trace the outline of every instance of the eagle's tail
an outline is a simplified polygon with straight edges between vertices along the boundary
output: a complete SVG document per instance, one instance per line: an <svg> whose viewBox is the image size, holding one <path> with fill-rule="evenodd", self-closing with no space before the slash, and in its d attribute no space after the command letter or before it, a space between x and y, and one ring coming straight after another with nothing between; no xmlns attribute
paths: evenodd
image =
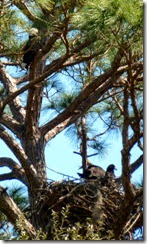
<svg viewBox="0 0 147 244"><path fill-rule="evenodd" d="M85 178L84 174L78 173L77 173L81 178Z"/></svg>

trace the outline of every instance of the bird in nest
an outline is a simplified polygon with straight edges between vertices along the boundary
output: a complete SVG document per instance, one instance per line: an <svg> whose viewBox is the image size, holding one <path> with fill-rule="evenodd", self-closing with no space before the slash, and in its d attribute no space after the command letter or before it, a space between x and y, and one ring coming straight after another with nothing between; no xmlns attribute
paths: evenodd
<svg viewBox="0 0 147 244"><path fill-rule="evenodd" d="M116 168L114 164L110 164L107 168L106 171L102 168L100 166L89 164L87 168L86 169L83 174L81 173L77 173L81 178L90 179L105 178L103 177L108 178L113 178L115 177L114 170L116 170Z"/></svg>

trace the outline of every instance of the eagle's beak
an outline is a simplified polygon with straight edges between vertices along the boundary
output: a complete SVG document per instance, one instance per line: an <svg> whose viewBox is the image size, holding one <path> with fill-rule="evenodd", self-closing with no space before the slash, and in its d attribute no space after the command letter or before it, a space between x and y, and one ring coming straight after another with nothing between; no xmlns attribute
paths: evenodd
<svg viewBox="0 0 147 244"><path fill-rule="evenodd" d="M116 166L114 169L115 170L117 170Z"/></svg>

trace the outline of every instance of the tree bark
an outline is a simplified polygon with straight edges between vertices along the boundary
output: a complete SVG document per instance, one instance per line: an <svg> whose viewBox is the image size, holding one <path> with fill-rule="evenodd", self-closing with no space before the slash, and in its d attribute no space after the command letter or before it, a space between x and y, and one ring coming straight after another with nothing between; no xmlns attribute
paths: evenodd
<svg viewBox="0 0 147 244"><path fill-rule="evenodd" d="M27 232L30 237L30 238L34 238L36 234L36 232L34 228L30 222L26 219L24 215L14 202L9 196L4 188L0 187L0 208L8 218L15 227L19 230L18 226L18 222L20 225L22 222L24 230Z"/></svg>
<svg viewBox="0 0 147 244"><path fill-rule="evenodd" d="M87 137L86 124L86 120L84 114L81 118L81 150L80 150L82 158L82 163L83 173L84 173L86 169L87 155Z"/></svg>
<svg viewBox="0 0 147 244"><path fill-rule="evenodd" d="M38 211L36 210L36 206L39 206L41 198L41 194L42 190L46 185L47 187L47 179L45 159L45 154L44 156L45 148L45 141L43 136L41 135L39 127L39 122L42 103L43 89L44 85L43 82L41 82L37 84L32 88L32 86L28 91L28 96L26 109L25 126L25 131L24 136L21 141L23 146L23 148L27 155L29 160L29 164L32 165L36 172L36 177L37 179L40 183L39 187L34 188L30 185L28 191L29 189L30 207L31 205L32 216L32 220L33 226L37 229L44 228L46 223L45 222L41 217L43 214L41 210L39 215ZM30 67L30 79L29 77L30 82L41 75L44 69L44 59L42 59L36 65L36 61L33 62Z"/></svg>

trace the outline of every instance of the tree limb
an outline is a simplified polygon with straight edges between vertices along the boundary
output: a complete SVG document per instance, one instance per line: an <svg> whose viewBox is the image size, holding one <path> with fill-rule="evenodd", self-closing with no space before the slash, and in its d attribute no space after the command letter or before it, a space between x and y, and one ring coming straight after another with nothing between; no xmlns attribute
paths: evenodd
<svg viewBox="0 0 147 244"><path fill-rule="evenodd" d="M143 153L137 160L130 165L130 172L133 173L142 165L143 161Z"/></svg>
<svg viewBox="0 0 147 244"><path fill-rule="evenodd" d="M132 175L142 164L143 162L143 153L138 159L129 166L129 170ZM122 179L122 175L116 179L116 182L121 183Z"/></svg>
<svg viewBox="0 0 147 244"><path fill-rule="evenodd" d="M12 159L7 157L1 157L0 160L0 167L7 167L12 170L15 170L22 171L20 170L24 171L21 166Z"/></svg>
<svg viewBox="0 0 147 244"><path fill-rule="evenodd" d="M0 160L0 167L7 167L13 171L11 173L5 174L0 175L0 180L17 179L19 180L26 185L28 185L27 179L25 173L24 169L12 159L7 157L1 157Z"/></svg>
<svg viewBox="0 0 147 244"><path fill-rule="evenodd" d="M129 92L127 84L124 89L123 107L124 115L124 119L122 131L122 138L123 148L121 152L122 154L122 183L124 188L125 194L125 200L128 202L133 200L134 194L133 188L130 180L131 178L130 169L129 171L130 161L130 149L128 145L129 145L129 107Z"/></svg>
<svg viewBox="0 0 147 244"><path fill-rule="evenodd" d="M30 163L27 156L24 151L20 146L13 138L13 137L9 135L7 131L0 125L0 136L4 141L8 147L12 150L14 154L21 164L23 168L25 171L27 179L30 185L35 189L40 187L40 183L38 178L37 177L36 172L34 168Z"/></svg>
<svg viewBox="0 0 147 244"><path fill-rule="evenodd" d="M23 129L22 127L24 126L20 125L20 123L10 116L8 114L4 113L0 116L0 123L7 127L9 129L16 135L18 136L16 137L20 137L22 134Z"/></svg>
<svg viewBox="0 0 147 244"><path fill-rule="evenodd" d="M139 142L139 139L143 137L143 132L140 132L140 133L137 138L135 133L130 139L129 139L127 143L126 148L130 151L134 145L138 142Z"/></svg>
<svg viewBox="0 0 147 244"><path fill-rule="evenodd" d="M29 75L27 74L24 75L18 78L15 78L15 82L17 83L15 83L16 85L24 83L28 81L29 79Z"/></svg>
<svg viewBox="0 0 147 244"><path fill-rule="evenodd" d="M6 190L2 187L0 187L0 206L1 210L8 218L11 223L18 229L17 221L19 221L23 223L23 227L26 232L27 232L30 237L30 238L34 238L36 234L36 233L33 226L32 225L25 217L23 213L21 211L17 206L10 196L7 194Z"/></svg>
<svg viewBox="0 0 147 244"><path fill-rule="evenodd" d="M16 157L21 163L25 165L26 163L27 165L27 156L26 156L24 151L20 146L6 130L7 129L4 129L0 124L0 136L6 144L13 152Z"/></svg>
<svg viewBox="0 0 147 244"><path fill-rule="evenodd" d="M23 183L22 180L18 177L20 176L15 176L17 175L12 172L9 173L1 174L0 175L0 181L10 180L14 180L15 179L16 180L17 179L22 182L23 184L24 182Z"/></svg>
<svg viewBox="0 0 147 244"><path fill-rule="evenodd" d="M14 93L18 91L18 90L15 84L17 84L16 83L15 79L10 76L2 64L0 62L0 77L2 83L3 83L9 98L9 95ZM14 118L22 123L24 120L25 111L20 101L19 97L16 97L11 100L9 104ZM3 103L5 101L2 101L2 105Z"/></svg>

